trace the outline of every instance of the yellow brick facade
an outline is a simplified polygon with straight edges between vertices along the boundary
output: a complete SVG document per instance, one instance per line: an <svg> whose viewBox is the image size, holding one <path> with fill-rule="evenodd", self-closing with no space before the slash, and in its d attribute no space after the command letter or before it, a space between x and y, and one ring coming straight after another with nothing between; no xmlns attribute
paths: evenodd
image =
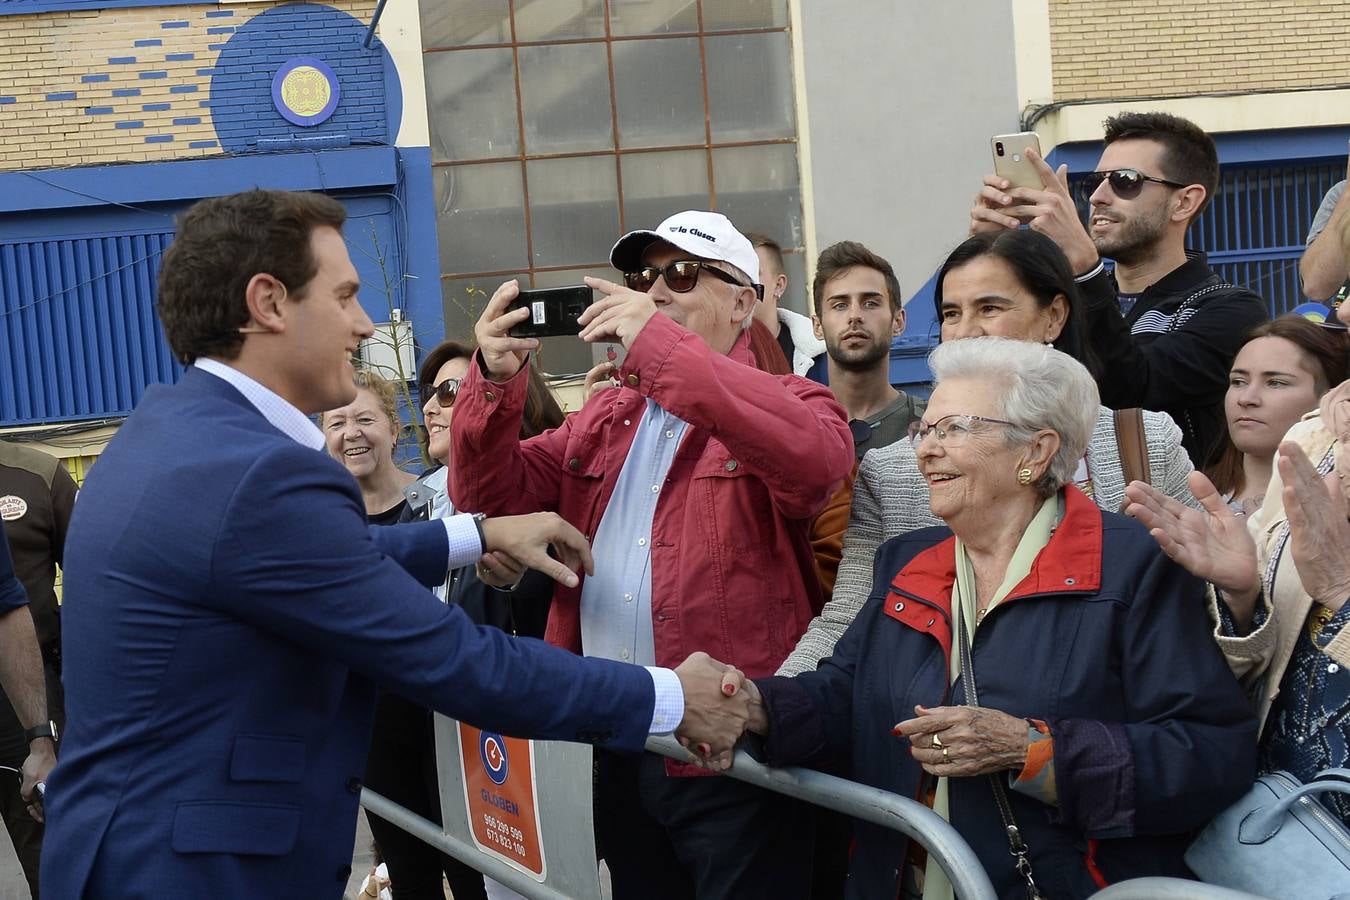
<svg viewBox="0 0 1350 900"><path fill-rule="evenodd" d="M207 30L235 28L275 4L263 2L133 8L0 17L0 171L126 162L141 162L200 157L220 153L209 107L201 103L210 97L211 70L229 34ZM375 0L335 0L326 4L368 22ZM186 22L186 27L164 27L164 22ZM135 96L117 96L117 91L139 90ZM163 76L141 77L148 72L164 72ZM134 58L135 62L109 62Z"/></svg>
<svg viewBox="0 0 1350 900"><path fill-rule="evenodd" d="M1345 0L1229 0L1225 2L1162 0L1049 0L1054 101L1184 96L1220 92L1274 92L1349 83L1345 37L1350 31L1350 3Z"/></svg>

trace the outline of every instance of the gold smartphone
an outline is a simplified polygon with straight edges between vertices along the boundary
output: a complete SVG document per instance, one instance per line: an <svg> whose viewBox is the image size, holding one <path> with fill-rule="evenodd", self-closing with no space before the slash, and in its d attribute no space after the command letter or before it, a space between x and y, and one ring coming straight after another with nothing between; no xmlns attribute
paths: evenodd
<svg viewBox="0 0 1350 900"><path fill-rule="evenodd" d="M1012 187L1023 187L1037 189L1043 189L1042 180L1037 170L1024 152L1030 147L1040 154L1039 138L1035 132L1022 132L1012 134L997 135L991 138L991 147L996 175L1007 180Z"/></svg>

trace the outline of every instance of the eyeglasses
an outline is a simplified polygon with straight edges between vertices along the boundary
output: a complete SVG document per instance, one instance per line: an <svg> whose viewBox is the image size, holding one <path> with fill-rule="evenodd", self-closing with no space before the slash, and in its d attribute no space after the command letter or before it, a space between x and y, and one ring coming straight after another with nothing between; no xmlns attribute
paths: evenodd
<svg viewBox="0 0 1350 900"><path fill-rule="evenodd" d="M1109 181L1111 189L1120 199L1128 200L1139 196L1145 183L1151 182L1175 188L1184 188L1189 185L1147 175L1135 169L1123 168L1112 170L1091 172L1084 176L1079 183L1082 196L1085 200L1089 199L1103 181Z"/></svg>
<svg viewBox="0 0 1350 900"><path fill-rule="evenodd" d="M920 444L930 433L935 434L940 445L949 448L960 447L973 431L979 430L977 425L997 425L1016 426L1014 422L974 415L951 414L943 417L931 424L920 420L911 440L916 445Z"/></svg>
<svg viewBox="0 0 1350 900"><path fill-rule="evenodd" d="M635 272L624 273L625 283L630 289L646 293L655 283L658 277L664 276L667 287L674 293L687 293L695 287L700 272L705 271L730 284L740 287L751 287L738 281L735 276L716 267L697 260L683 260L672 262L663 267L647 266Z"/></svg>
<svg viewBox="0 0 1350 900"><path fill-rule="evenodd" d="M423 407L434 394L439 405L443 408L449 408L454 405L462 380L458 378L448 378L435 385L423 384L420 389L421 400Z"/></svg>

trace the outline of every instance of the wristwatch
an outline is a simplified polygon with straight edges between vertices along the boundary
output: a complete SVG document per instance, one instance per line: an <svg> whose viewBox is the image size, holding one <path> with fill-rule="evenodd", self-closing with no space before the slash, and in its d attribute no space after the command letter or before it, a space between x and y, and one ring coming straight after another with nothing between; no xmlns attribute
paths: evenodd
<svg viewBox="0 0 1350 900"><path fill-rule="evenodd" d="M56 722L49 720L48 722L39 724L25 730L24 735L25 743L30 743L34 740L41 738L50 738L54 745L58 739L58 732Z"/></svg>

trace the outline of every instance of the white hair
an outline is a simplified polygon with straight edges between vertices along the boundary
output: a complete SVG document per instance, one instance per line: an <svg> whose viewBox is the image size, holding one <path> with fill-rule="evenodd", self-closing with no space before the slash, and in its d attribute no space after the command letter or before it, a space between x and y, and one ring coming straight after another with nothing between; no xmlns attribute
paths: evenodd
<svg viewBox="0 0 1350 900"><path fill-rule="evenodd" d="M936 385L951 379L975 379L991 384L998 392L999 416L1015 423L1004 432L1009 445L1029 443L1037 431L1047 428L1060 436L1060 447L1035 487L1040 496L1050 496L1070 482L1085 452L1097 419L1100 402L1097 384L1081 363L1055 348L1035 342L988 336L943 342L928 357Z"/></svg>

